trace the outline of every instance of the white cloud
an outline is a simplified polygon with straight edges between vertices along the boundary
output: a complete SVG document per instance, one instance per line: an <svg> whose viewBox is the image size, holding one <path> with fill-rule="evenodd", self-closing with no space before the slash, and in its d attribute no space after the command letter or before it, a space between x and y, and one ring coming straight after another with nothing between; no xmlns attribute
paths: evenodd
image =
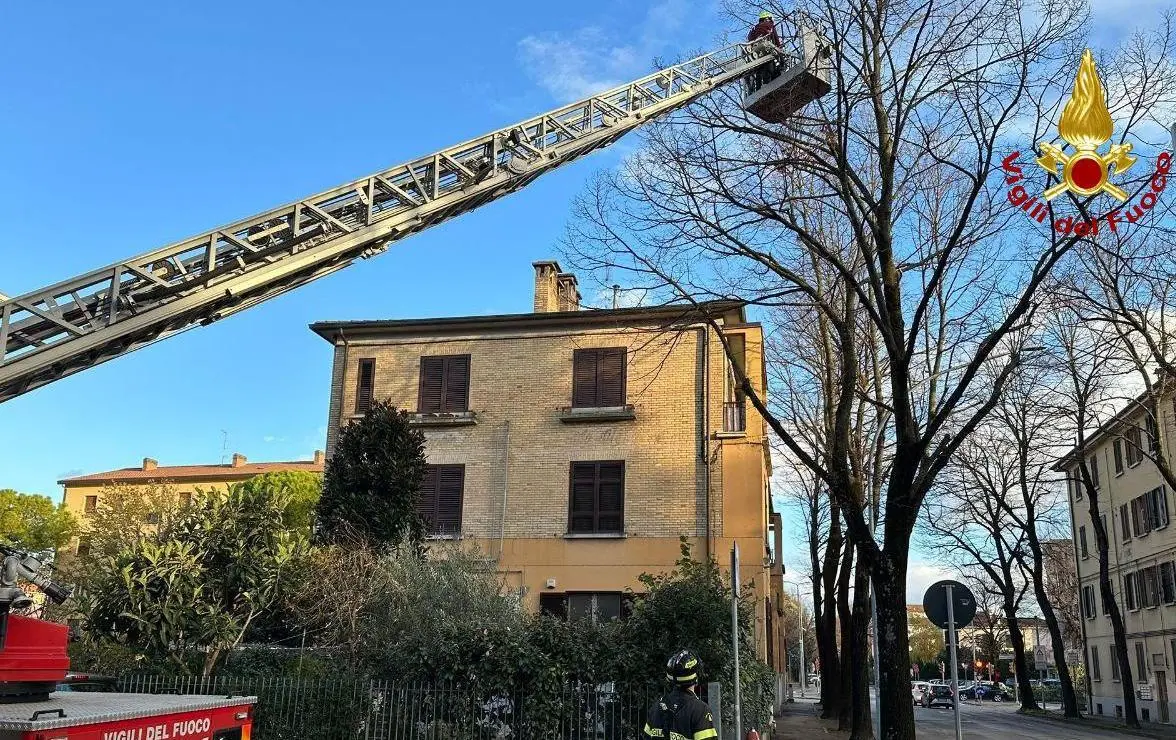
<svg viewBox="0 0 1176 740"><path fill-rule="evenodd" d="M927 560L912 558L908 566L907 589L907 604L922 604L924 595L928 587L938 581L946 579L958 579L959 575L954 570Z"/></svg>
<svg viewBox="0 0 1176 740"><path fill-rule="evenodd" d="M284 442L287 439L284 437L279 437L272 435L267 435L263 437L263 441L266 443Z"/></svg>
<svg viewBox="0 0 1176 740"><path fill-rule="evenodd" d="M592 306L602 308L630 308L642 305L647 296L648 291L640 289L630 289L622 288L616 291L614 307L614 292L612 288L602 288L596 295Z"/></svg>
<svg viewBox="0 0 1176 740"><path fill-rule="evenodd" d="M675 33L682 25L690 8L685 0L662 0L650 6L636 31L626 35L621 31L592 26L586 26L568 33L554 32L526 36L518 42L519 59L527 68L528 73L561 102L571 102L611 88L651 70L650 60L675 41Z"/></svg>

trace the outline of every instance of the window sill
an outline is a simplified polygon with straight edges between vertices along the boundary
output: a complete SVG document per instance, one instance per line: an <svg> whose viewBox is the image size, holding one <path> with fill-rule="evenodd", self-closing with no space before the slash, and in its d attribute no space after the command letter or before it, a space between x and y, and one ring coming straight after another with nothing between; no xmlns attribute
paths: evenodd
<svg viewBox="0 0 1176 740"><path fill-rule="evenodd" d="M624 539L628 536L624 533L567 533L563 535L563 539Z"/></svg>
<svg viewBox="0 0 1176 740"><path fill-rule="evenodd" d="M409 422L411 426L432 427L448 427L477 425L477 414L471 410L463 412L448 412L432 413L412 412L409 416Z"/></svg>
<svg viewBox="0 0 1176 740"><path fill-rule="evenodd" d="M745 438L747 435L746 429L742 431L715 431L712 438L719 439L728 439Z"/></svg>
<svg viewBox="0 0 1176 740"><path fill-rule="evenodd" d="M461 534L431 534L424 537L425 541L460 541L462 538Z"/></svg>
<svg viewBox="0 0 1176 740"><path fill-rule="evenodd" d="M631 405L611 407L564 407L559 410L559 418L563 423L603 422L635 420L635 408Z"/></svg>

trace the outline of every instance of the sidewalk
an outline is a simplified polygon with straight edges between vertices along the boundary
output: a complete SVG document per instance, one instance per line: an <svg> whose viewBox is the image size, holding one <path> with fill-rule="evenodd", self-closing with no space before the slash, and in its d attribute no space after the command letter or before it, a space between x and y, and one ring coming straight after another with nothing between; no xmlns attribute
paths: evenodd
<svg viewBox="0 0 1176 740"><path fill-rule="evenodd" d="M1066 724L1089 729L1097 729L1097 731L1135 737L1152 738L1156 740L1176 740L1176 726L1146 722L1143 723L1142 729L1137 730L1125 727L1122 720L1093 715L1084 714L1081 720L1065 718L1060 712L1050 711L1042 714L1034 714L1030 715L1044 718L1061 725Z"/></svg>
<svg viewBox="0 0 1176 740"><path fill-rule="evenodd" d="M819 705L813 700L798 699L795 703L786 704L776 718L776 729L772 740L813 740L817 738L829 737L830 739L848 736L848 732L837 732L837 719L823 720L818 717Z"/></svg>

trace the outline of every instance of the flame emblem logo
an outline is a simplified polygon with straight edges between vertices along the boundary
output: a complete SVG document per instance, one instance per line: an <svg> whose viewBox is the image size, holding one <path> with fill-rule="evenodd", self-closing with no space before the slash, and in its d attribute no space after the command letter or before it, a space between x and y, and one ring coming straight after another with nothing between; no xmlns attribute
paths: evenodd
<svg viewBox="0 0 1176 740"><path fill-rule="evenodd" d="M1129 143L1112 145L1104 155L1098 151L1113 136L1113 123L1105 101L1105 95L1091 51L1087 49L1082 56L1071 97L1065 106L1058 125L1060 137L1075 150L1071 155L1049 141L1037 144L1042 155L1036 159L1037 164L1061 181L1045 191L1044 197L1048 201L1065 192L1071 192L1081 196L1092 196L1102 191L1121 201L1127 201L1128 193L1108 181L1113 167L1116 175L1124 173L1134 165L1138 158L1129 155L1133 146Z"/></svg>

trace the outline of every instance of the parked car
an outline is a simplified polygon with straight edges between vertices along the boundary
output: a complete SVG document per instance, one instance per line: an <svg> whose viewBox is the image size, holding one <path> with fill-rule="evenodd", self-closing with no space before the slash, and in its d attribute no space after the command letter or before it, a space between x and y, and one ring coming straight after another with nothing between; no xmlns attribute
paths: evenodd
<svg viewBox="0 0 1176 740"><path fill-rule="evenodd" d="M977 689L983 687L983 700L999 702L1014 699L1013 693L1006 687L1001 684L990 681L980 681L971 684L965 688L962 688L960 694L961 698L967 700L976 700L977 696Z"/></svg>
<svg viewBox="0 0 1176 740"><path fill-rule="evenodd" d="M117 690L117 678L110 676L70 672L57 685L54 691L63 692L113 692Z"/></svg>
<svg viewBox="0 0 1176 740"><path fill-rule="evenodd" d="M946 705L950 707L955 707L955 698L950 687L942 684L928 685L928 691L925 692L921 701L922 707L929 708L938 705Z"/></svg>
<svg viewBox="0 0 1176 740"><path fill-rule="evenodd" d="M922 703L924 694L929 690L931 684L923 681L912 682L912 699L917 705Z"/></svg>

